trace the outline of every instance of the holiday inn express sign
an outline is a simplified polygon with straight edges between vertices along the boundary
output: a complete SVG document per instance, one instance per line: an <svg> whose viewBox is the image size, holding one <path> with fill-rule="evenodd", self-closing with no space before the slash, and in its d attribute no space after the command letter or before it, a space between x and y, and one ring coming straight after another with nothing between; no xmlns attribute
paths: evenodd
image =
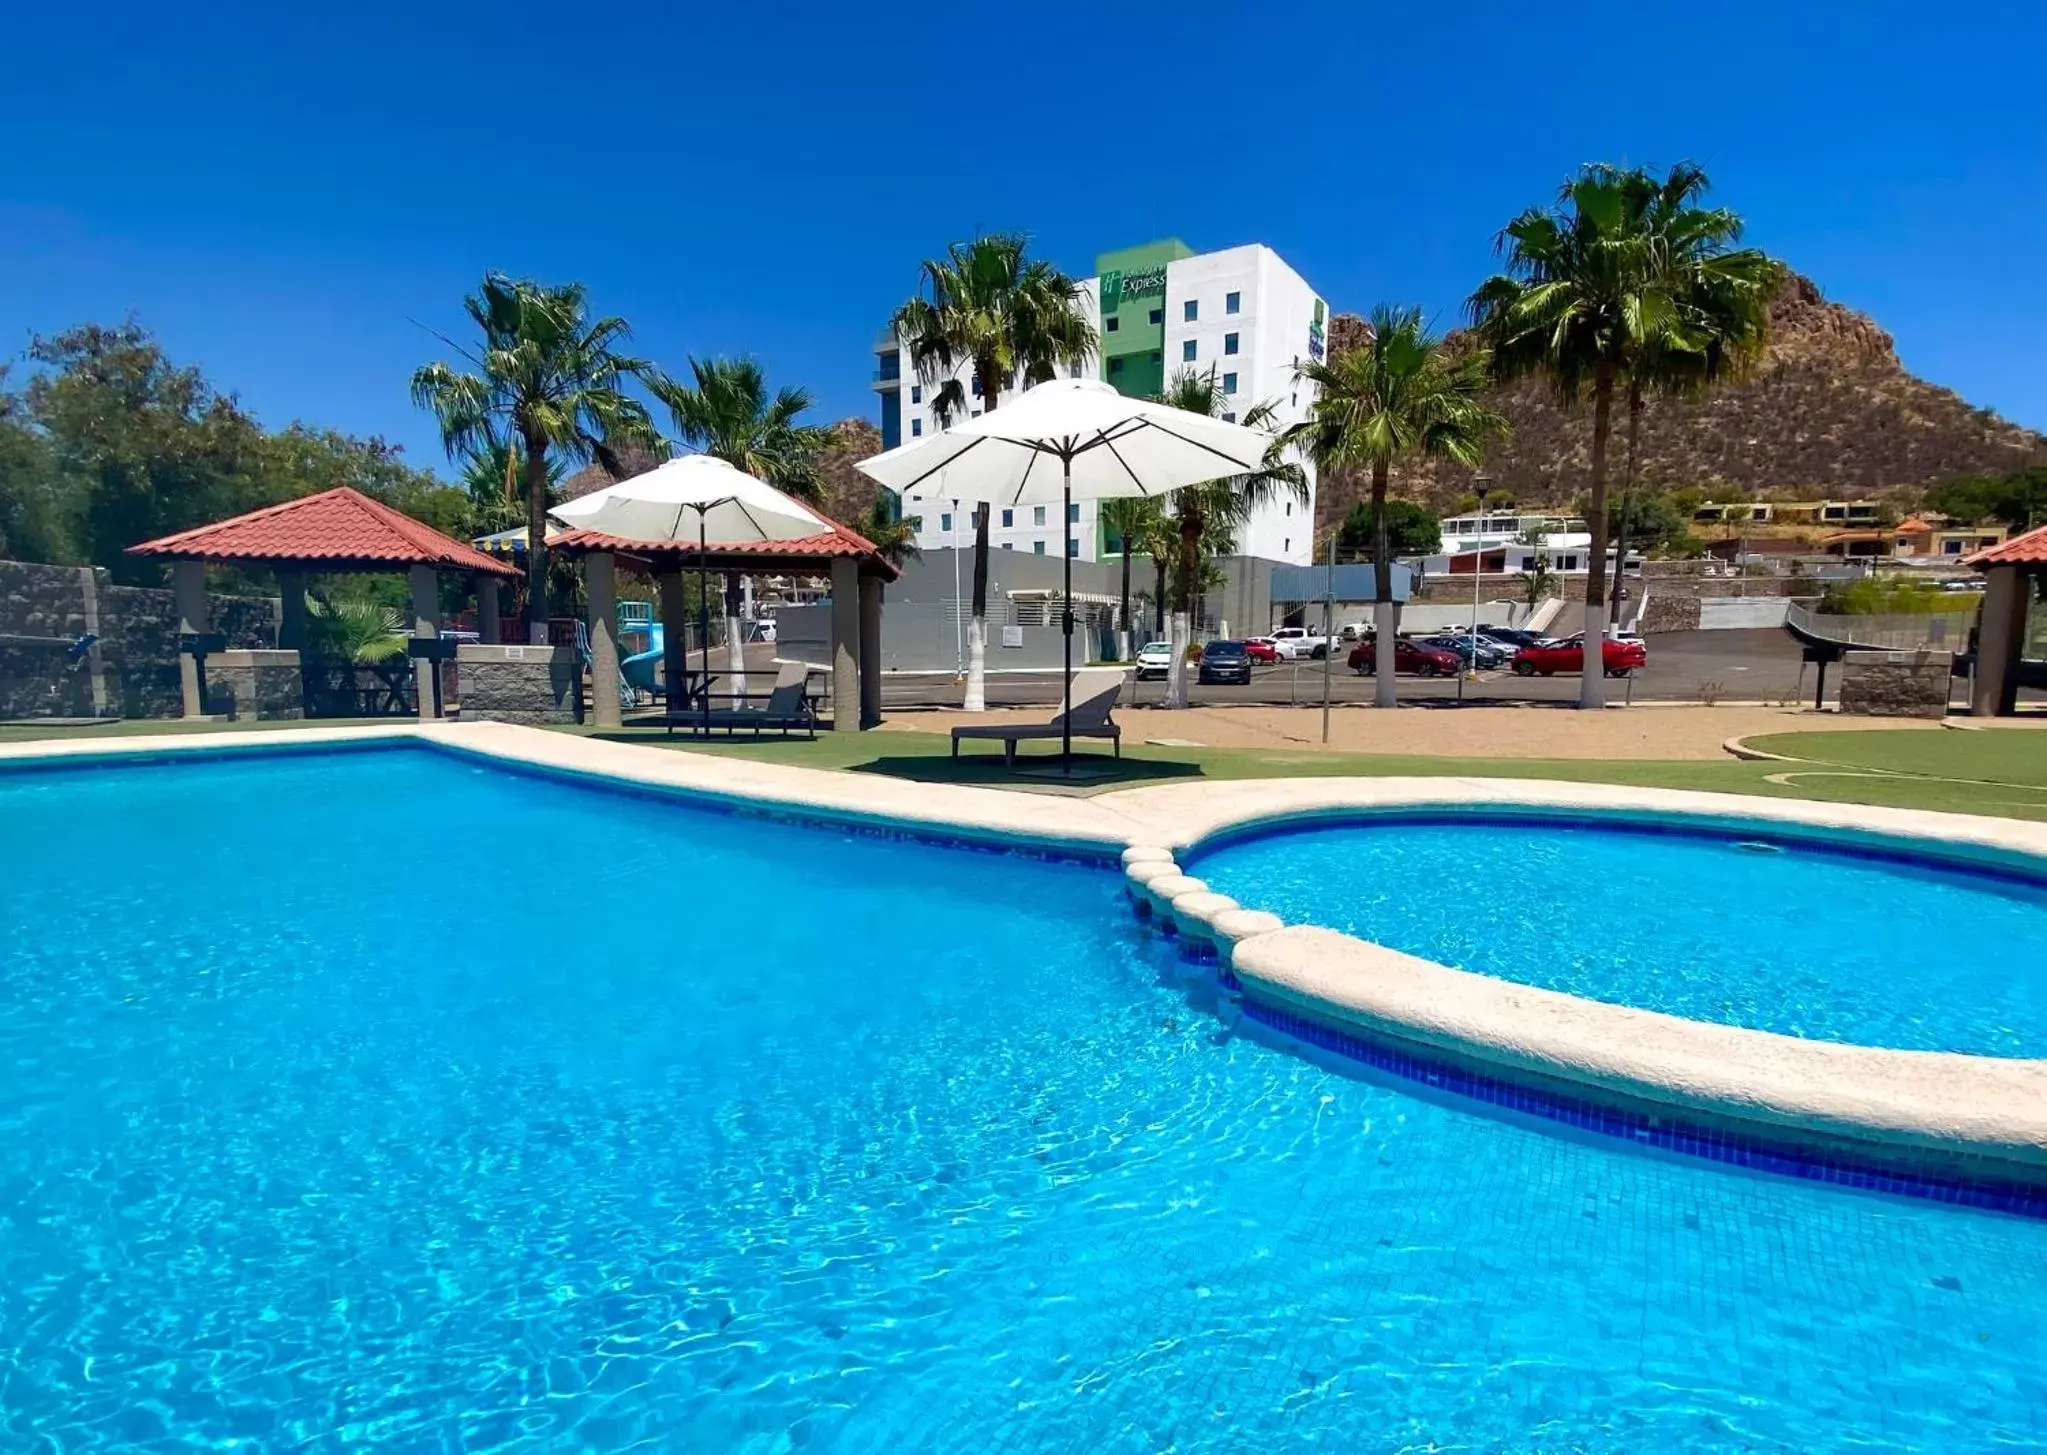
<svg viewBox="0 0 2047 1455"><path fill-rule="evenodd" d="M1108 270L1101 277L1101 311L1106 314L1116 311L1125 299L1134 299L1154 295L1163 296L1167 272L1164 265L1152 268L1126 273L1121 270Z"/></svg>

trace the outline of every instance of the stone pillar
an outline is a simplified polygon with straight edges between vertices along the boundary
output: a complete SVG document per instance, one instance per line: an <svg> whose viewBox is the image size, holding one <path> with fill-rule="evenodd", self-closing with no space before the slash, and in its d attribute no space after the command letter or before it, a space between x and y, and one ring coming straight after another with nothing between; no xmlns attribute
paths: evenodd
<svg viewBox="0 0 2047 1455"><path fill-rule="evenodd" d="M2018 663L2023 649L2030 585L2022 569L2011 566L1992 566L1985 568L1986 590L1981 610L1975 676L1971 694L1971 712L1978 716L2009 715L2015 711Z"/></svg>
<svg viewBox="0 0 2047 1455"><path fill-rule="evenodd" d="M417 640L438 640L440 628L439 578L437 569L430 565L412 565L409 574L413 622L411 636ZM414 666L418 716L422 721L436 718L435 698L438 663L430 658L414 658Z"/></svg>
<svg viewBox="0 0 2047 1455"><path fill-rule="evenodd" d="M685 576L680 568L662 571L657 578L660 617L663 629L663 684L668 696L668 708L672 713L684 705L686 700L678 695L687 679L687 638L688 616L685 594Z"/></svg>
<svg viewBox="0 0 2047 1455"><path fill-rule="evenodd" d="M303 652L306 646L307 614L305 576L303 572L279 570L278 575L281 602L278 643L279 649Z"/></svg>
<svg viewBox="0 0 2047 1455"><path fill-rule="evenodd" d="M479 641L483 644L501 644L501 620L500 581L495 575L479 574L477 581Z"/></svg>
<svg viewBox="0 0 2047 1455"><path fill-rule="evenodd" d="M174 600L178 618L178 632L182 635L205 635L210 629L209 603L205 592L204 563L200 561L178 561L173 568ZM194 718L205 716L207 709L200 692L199 663L191 653L181 651L179 661L183 717Z"/></svg>
<svg viewBox="0 0 2047 1455"><path fill-rule="evenodd" d="M618 628L615 595L615 556L609 552L592 552L584 558L588 632L591 652L590 678L593 721L598 728L615 728L621 725Z"/></svg>
<svg viewBox="0 0 2047 1455"><path fill-rule="evenodd" d="M833 558L831 565L831 653L833 708L833 729L839 732L856 732L860 726L859 633L859 591L856 562L851 558L842 556Z"/></svg>
<svg viewBox="0 0 2047 1455"><path fill-rule="evenodd" d="M858 641L860 696L860 725L864 729L879 725L882 715L882 664L881 641L882 617L882 582L877 578L869 576L860 578L858 585L859 616Z"/></svg>

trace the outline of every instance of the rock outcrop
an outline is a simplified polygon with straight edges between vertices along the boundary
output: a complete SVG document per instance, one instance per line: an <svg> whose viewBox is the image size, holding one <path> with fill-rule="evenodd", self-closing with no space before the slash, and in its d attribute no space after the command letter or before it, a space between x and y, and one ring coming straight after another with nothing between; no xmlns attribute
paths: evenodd
<svg viewBox="0 0 2047 1455"><path fill-rule="evenodd" d="M1724 487L1786 498L1909 493L1957 473L2007 471L2047 461L2047 438L1907 372L1897 357L1891 336L1865 315L1826 300L1812 280L1790 273L1771 310L1771 337L1765 358L1751 378L1696 400L1652 401L1642 418L1640 481L1654 488ZM1529 379L1493 391L1490 401L1513 425L1513 439L1497 448L1483 471L1519 503L1567 503L1587 488L1591 437L1590 401L1566 410L1543 380ZM1394 491L1442 510L1470 492L1473 471L1428 464L1396 473ZM1348 472L1323 484L1317 514L1322 525L1340 519L1368 485ZM1331 351L1353 346L1367 336L1362 318L1340 314L1331 321ZM1615 409L1612 468L1621 469L1626 413Z"/></svg>

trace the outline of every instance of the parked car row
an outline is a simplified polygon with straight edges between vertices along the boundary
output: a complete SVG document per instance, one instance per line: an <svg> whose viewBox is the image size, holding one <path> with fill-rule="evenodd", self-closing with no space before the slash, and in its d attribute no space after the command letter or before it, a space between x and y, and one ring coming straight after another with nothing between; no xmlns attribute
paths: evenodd
<svg viewBox="0 0 2047 1455"><path fill-rule="evenodd" d="M1395 672L1428 677L1453 676L1471 666L1483 671L1508 667L1521 677L1582 671L1584 652L1583 632L1562 639L1481 624L1479 630L1396 638ZM1196 669L1201 684L1249 684L1254 663L1325 656L1328 648L1327 638L1308 637L1298 627L1289 629L1296 636L1213 641L1200 648ZM1646 665L1646 647L1639 636L1624 633L1604 639L1602 655L1607 676L1622 677ZM1144 644L1136 656L1136 679L1167 678L1173 651L1167 641ZM1358 636L1345 661L1359 675L1373 675L1377 669L1376 637L1369 632Z"/></svg>

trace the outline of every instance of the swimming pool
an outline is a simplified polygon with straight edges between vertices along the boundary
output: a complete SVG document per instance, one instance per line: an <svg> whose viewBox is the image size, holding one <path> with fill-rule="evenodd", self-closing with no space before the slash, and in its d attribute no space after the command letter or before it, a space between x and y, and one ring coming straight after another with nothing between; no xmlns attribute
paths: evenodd
<svg viewBox="0 0 2047 1455"><path fill-rule="evenodd" d="M1740 1174L1430 1099L1225 1029L1170 955L1132 929L1114 871L713 814L407 750L0 776L0 1212L0 1448L286 1448L849 1450L1453 1449L1606 1451L1975 1448L2047 1441L2047 1223Z"/></svg>
<svg viewBox="0 0 2047 1455"><path fill-rule="evenodd" d="M1320 925L1447 965L1608 1002L1789 1035L1891 1048L2047 1057L2047 884L1926 861L1839 851L1765 827L1741 835L1627 827L1626 822L1542 822L1482 815L1389 814L1365 821L1316 825L1231 840L1190 858L1188 870L1224 893L1295 923ZM1595 884L1604 913L1588 913Z"/></svg>

